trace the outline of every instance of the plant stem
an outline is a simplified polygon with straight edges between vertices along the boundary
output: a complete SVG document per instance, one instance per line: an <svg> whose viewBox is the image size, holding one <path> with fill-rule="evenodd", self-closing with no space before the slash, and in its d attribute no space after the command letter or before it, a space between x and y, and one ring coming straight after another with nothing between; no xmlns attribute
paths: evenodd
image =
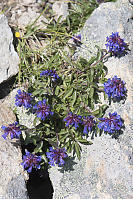
<svg viewBox="0 0 133 199"><path fill-rule="evenodd" d="M19 68L18 81L19 87L21 84L21 48L20 39L18 45L19 55L20 63L19 64Z"/></svg>
<svg viewBox="0 0 133 199"><path fill-rule="evenodd" d="M99 59L101 60L99 60L95 63L91 65L90 66L90 67L94 67L95 66L100 62L101 62L102 59L106 57L107 54L108 56L109 52L106 52L108 53L104 53L106 54L104 55Z"/></svg>

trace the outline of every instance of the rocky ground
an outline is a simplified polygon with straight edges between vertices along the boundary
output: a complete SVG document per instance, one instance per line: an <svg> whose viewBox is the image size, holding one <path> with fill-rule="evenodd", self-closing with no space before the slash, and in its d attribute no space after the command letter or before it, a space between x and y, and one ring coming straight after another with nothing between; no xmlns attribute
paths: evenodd
<svg viewBox="0 0 133 199"><path fill-rule="evenodd" d="M32 17L35 18L36 14L41 12L44 7L45 7L46 1L43 4L42 1L36 0L2 0L0 3L0 8L7 18L10 25L11 26L20 28L24 27L25 23L28 24Z"/></svg>

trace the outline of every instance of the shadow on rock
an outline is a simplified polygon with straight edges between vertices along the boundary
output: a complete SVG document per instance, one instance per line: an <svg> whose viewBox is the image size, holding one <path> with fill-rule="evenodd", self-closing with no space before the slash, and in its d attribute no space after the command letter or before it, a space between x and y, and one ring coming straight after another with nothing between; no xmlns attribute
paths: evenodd
<svg viewBox="0 0 133 199"><path fill-rule="evenodd" d="M62 173L66 172L67 171L73 171L74 170L73 166L74 168L74 165L78 164L74 161L75 157L67 157L65 160L65 165L64 166L59 168L58 170Z"/></svg>

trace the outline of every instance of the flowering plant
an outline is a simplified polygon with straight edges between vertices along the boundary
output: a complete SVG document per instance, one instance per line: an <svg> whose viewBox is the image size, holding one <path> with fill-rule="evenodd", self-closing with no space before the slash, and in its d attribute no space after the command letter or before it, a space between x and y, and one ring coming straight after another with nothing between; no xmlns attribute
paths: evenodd
<svg viewBox="0 0 133 199"><path fill-rule="evenodd" d="M102 60L102 52L100 57L98 52L97 56L92 60L88 61L82 58L75 64L66 60L64 68L61 63L61 68L42 70L40 67L40 72L36 76L37 81L32 82L29 87L29 90L32 90L32 94L26 91L19 89L15 97L15 105L18 107L24 106L30 112L35 115L34 125L35 127L33 130L25 131L25 137L22 136L26 144L33 142L34 148L33 154L27 151L23 158L22 166L30 173L34 169L40 169L46 162L52 166L56 165L63 166L68 155L68 153L73 152L80 160L81 148L81 144L85 144L89 145L93 143L89 139L89 135L93 133L97 134L98 132L103 131L110 134L113 134L120 131L123 126L123 122L120 116L116 112L112 113L109 113L109 117L103 117L108 106L105 104L96 109L95 104L101 100L97 92L100 90L99 82L104 82L104 92L112 99L116 98L120 100L127 95L126 94L125 82L116 76L107 80L105 78L107 72ZM4 133L2 136L6 139L7 135L10 134L11 138L19 138L21 131L17 121L7 127L2 126ZM116 55L119 51L123 51L124 47L118 43L114 44L114 38L118 37L119 41L123 42L117 33L113 33L112 36L107 38L109 48L109 52L112 51ZM61 59L60 54L56 54L55 59L52 56L52 61L56 66L56 60ZM40 123L39 125L35 124L38 117ZM23 126L25 130L27 128ZM123 46L125 46L124 42ZM56 80L60 79L60 81Z"/></svg>
<svg viewBox="0 0 133 199"><path fill-rule="evenodd" d="M106 79L107 69L104 63L103 59L107 54L116 57L125 54L127 47L127 43L120 36L118 32L115 32L108 36L106 42L106 50L103 50L98 47L97 55L88 60L81 57L74 62L73 51L80 44L81 48L82 43L81 34L75 36L77 31L80 20L87 20L82 14L83 11L87 16L87 4L89 8L90 4L85 1L85 6L81 2L82 9L76 6L69 10L77 9L75 13L79 10L75 20L73 20L73 15L68 16L66 21L61 23L59 18L57 22L50 20L50 22L45 30L38 30L34 25L28 26L23 37L19 39L19 47L18 49L21 61L20 66L18 82L20 84L26 81L28 82L28 86L24 89L19 89L15 97L15 103L16 107L23 107L27 109L27 114L32 113L35 118L33 123L34 128L30 129L26 126L20 125L16 122L7 126L1 126L4 132L3 136L4 140L10 134L11 139L20 137L27 150L28 144L32 144L33 148L34 149L26 151L23 157L22 167L30 173L34 169L44 168L46 164L63 166L69 157L69 153L76 155L80 159L82 149L81 144L89 145L92 144L92 136L102 132L113 134L120 131L123 126L123 122L120 115L117 112L109 113L109 117L105 117L104 115L108 105L101 102L99 92L102 92L108 95L109 99L113 99L115 98L120 100L127 95L126 94L125 82L116 76L112 78ZM38 44L43 37L43 41L47 38L49 43L46 47L46 52L39 50L35 53L31 52L26 54L29 48L28 44L31 43L31 39L35 40L37 37L37 42ZM95 7L97 7L102 1L95 1ZM73 44L68 43L70 38L74 40ZM101 83L104 83L104 87L101 91ZM70 51L65 50L66 44Z"/></svg>

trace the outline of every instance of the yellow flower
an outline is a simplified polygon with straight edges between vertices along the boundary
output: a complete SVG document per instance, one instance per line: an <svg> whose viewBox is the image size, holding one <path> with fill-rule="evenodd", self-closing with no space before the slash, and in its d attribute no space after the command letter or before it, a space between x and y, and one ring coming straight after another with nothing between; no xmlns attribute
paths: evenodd
<svg viewBox="0 0 133 199"><path fill-rule="evenodd" d="M15 37L20 38L20 33L19 32L15 32Z"/></svg>

